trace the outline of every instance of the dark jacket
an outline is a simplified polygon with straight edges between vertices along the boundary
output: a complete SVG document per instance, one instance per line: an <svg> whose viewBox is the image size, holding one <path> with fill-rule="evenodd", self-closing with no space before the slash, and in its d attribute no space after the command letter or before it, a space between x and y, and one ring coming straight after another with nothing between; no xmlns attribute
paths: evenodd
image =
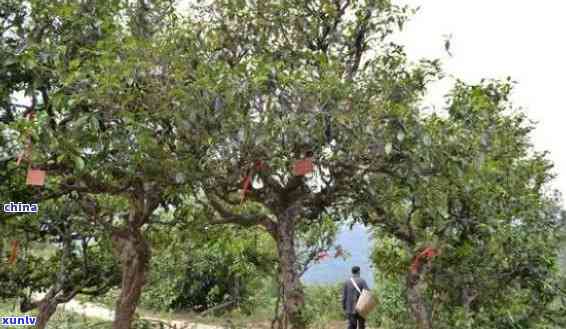
<svg viewBox="0 0 566 329"><path fill-rule="evenodd" d="M355 314L355 307L360 294L357 290L349 278L345 283L343 288L342 301L342 305L343 309L346 314ZM359 276L353 276L354 279L360 290L363 291L364 289L369 290L366 281Z"/></svg>

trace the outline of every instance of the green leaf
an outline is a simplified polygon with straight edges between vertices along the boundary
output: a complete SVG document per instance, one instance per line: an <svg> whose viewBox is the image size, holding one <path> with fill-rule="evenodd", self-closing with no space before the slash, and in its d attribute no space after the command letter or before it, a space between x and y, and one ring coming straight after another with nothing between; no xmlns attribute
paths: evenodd
<svg viewBox="0 0 566 329"><path fill-rule="evenodd" d="M75 169L79 171L82 171L84 169L85 165L85 163L82 157L78 156L75 156L74 159Z"/></svg>
<svg viewBox="0 0 566 329"><path fill-rule="evenodd" d="M401 130L397 133L397 137L398 141L402 142L403 141L405 137L405 133Z"/></svg>
<svg viewBox="0 0 566 329"><path fill-rule="evenodd" d="M388 155L392 152L392 143L388 142L389 143L386 143L384 150L385 150L385 154Z"/></svg>

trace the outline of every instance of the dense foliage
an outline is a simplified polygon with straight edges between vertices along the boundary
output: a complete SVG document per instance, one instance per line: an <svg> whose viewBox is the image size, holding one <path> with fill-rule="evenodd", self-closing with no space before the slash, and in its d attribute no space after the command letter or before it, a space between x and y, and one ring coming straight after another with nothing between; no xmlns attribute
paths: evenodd
<svg viewBox="0 0 566 329"><path fill-rule="evenodd" d="M564 229L564 213L559 209L560 197L545 187L551 178L551 165L544 154L533 152L528 137L532 127L521 112L513 111L507 104L510 84L493 82L474 86L458 85L452 93L446 117L434 115L423 119L418 127L411 127L409 138L417 134L423 143L409 148L401 146L399 150L411 158L411 166L399 172L400 176L374 181L384 197L375 200L382 208L369 210L380 243L375 247L374 256L376 266L407 285L408 305L416 312L423 312L421 320L429 327L445 328L458 327L507 328L543 328L563 326L563 280L559 275L558 261ZM418 258L425 247L431 247L440 254ZM423 176L414 172L417 166L431 168L430 174Z"/></svg>
<svg viewBox="0 0 566 329"><path fill-rule="evenodd" d="M275 274L276 260L273 245L261 231L250 232L241 230L236 231L219 227L211 227L199 230L191 229L154 232L150 237L154 244L153 270L150 276L147 290L142 298L143 304L156 310L203 311L215 306L226 305L220 312L240 307L250 312L250 299L265 281Z"/></svg>
<svg viewBox="0 0 566 329"><path fill-rule="evenodd" d="M171 1L120 0L82 1L5 0L0 9L0 201L38 202L42 211L37 215L0 213L0 294L4 297L22 297L22 309L38 307L43 329L58 304L80 294L100 294L120 283L113 329L131 329L138 303L156 308L204 310L239 306L253 313L254 293L275 278L274 324L281 328L303 329L322 320L316 306L337 298L337 290L305 290L300 276L321 254L332 250L337 226L354 220L372 227L379 242L373 255L379 274L378 296L384 301L370 322L395 328L551 328L563 326L563 281L558 272L558 254L564 217L559 198L546 189L552 177L548 156L533 151L528 138L533 126L507 102L512 85L507 81L482 82L476 85L457 84L449 96L445 113L424 113L418 105L430 82L441 77L440 63L434 59L410 63L401 46L390 42L389 36L406 21L410 11L387 0L268 0L262 1L220 0L195 3L182 14ZM48 172L44 186L26 186L26 171L35 168ZM3 261L13 254L8 240L19 242L24 252L13 266ZM30 301L30 292L48 291L41 301Z"/></svg>

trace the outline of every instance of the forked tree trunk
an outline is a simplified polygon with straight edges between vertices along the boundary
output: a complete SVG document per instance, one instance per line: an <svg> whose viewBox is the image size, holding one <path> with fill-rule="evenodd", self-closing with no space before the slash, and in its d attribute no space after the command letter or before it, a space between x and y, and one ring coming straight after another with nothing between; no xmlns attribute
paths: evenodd
<svg viewBox="0 0 566 329"><path fill-rule="evenodd" d="M61 266L54 286L52 286L41 300L33 302L24 297L19 309L23 312L27 312L37 308L38 314L35 324L35 327L41 329L47 328L47 324L52 316L57 310L57 306L61 303L65 303L73 299L79 291L78 289L64 289L64 284L69 278L69 274L66 266L68 258L71 256L72 241L68 235L63 236L63 252L61 260Z"/></svg>
<svg viewBox="0 0 566 329"><path fill-rule="evenodd" d="M32 310L37 309L38 313L35 324L35 328L42 329L47 328L47 325L50 319L57 309L58 304L67 302L71 300L76 294L76 292L63 292L64 295L56 296L56 292L60 289L56 286L51 288L41 300L32 302L25 297L20 307L21 312L28 312Z"/></svg>
<svg viewBox="0 0 566 329"><path fill-rule="evenodd" d="M38 315L36 324L36 328L41 329L45 329L47 326L47 324L51 317L56 311L57 307L57 303L55 301L44 299L38 303Z"/></svg>
<svg viewBox="0 0 566 329"><path fill-rule="evenodd" d="M282 217L276 225L276 231L274 235L277 246L280 265L280 270L279 277L283 290L283 324L286 329L288 322L291 329L303 329L307 327L303 316L304 302L304 293L297 268L297 257L295 247L295 224L293 219Z"/></svg>
<svg viewBox="0 0 566 329"><path fill-rule="evenodd" d="M421 279L425 266L415 273L410 270L407 276L407 297L410 310L417 325L417 329L432 329L432 324L429 307L427 306L424 295L424 291L426 287L425 283Z"/></svg>
<svg viewBox="0 0 566 329"><path fill-rule="evenodd" d="M121 291L116 303L115 314L115 318L112 327L114 329L131 329L131 326L137 305L141 296L142 290L145 283L151 254L149 245L139 228L135 229L131 228L128 230L115 231L112 236L114 250L120 262L122 273Z"/></svg>

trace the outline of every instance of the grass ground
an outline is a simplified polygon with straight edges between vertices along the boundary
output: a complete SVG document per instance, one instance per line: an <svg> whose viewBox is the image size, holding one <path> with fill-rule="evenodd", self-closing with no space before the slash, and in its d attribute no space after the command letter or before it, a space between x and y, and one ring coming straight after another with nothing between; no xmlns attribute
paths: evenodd
<svg viewBox="0 0 566 329"><path fill-rule="evenodd" d="M108 329L112 326L110 322L94 318L88 318L74 313L66 312L61 309L58 309L51 319L48 325L49 329L88 329L92 328L101 329ZM27 315L36 316L36 312L32 311L27 313L22 313L18 310L14 308L15 302L11 300L9 301L0 301L0 316L6 316ZM10 327L2 327L2 329L13 329ZM20 327L12 327L15 328L22 328Z"/></svg>
<svg viewBox="0 0 566 329"><path fill-rule="evenodd" d="M237 329L269 329L271 324L272 310L271 305L258 308L251 316L235 310L220 316L209 316L203 317L191 312L167 312L151 311L138 306L137 314L145 318L158 319L168 322L172 321L185 323L210 325L218 328ZM313 309L307 310L311 315L316 314L311 320L310 329L338 329L346 327L346 323L333 307L329 308L328 301L336 298L322 293L322 289L314 289L315 294L309 289L310 295L318 298L308 298ZM108 320L86 317L72 312L64 311L64 307L60 307L49 323L49 329L87 329L91 328L100 329L108 329L112 326ZM101 307L109 310L113 309L113 297L111 293L107 298L92 299L84 297L77 298L81 303ZM21 315L18 311L14 309L15 301L0 301L0 315ZM135 329L142 329L157 328L166 329L166 326L160 327L152 320L153 325L139 321ZM28 315L36 315L31 311ZM326 308L326 312L319 311Z"/></svg>
<svg viewBox="0 0 566 329"><path fill-rule="evenodd" d="M235 329L270 329L270 322L256 317L244 316L233 314L228 314L221 317L199 317L189 313L159 313L140 310L144 317L159 318L165 320L174 320L213 325L220 328ZM111 322L91 317L87 317L70 312L65 311L59 308L49 323L49 329L107 329L111 328ZM345 328L346 324L344 321L332 321L314 322L309 329L340 329ZM5 301L0 303L0 315L22 315L21 313L14 310L14 301ZM154 322L153 325L148 322L139 321L136 328L141 329L160 328L165 329L165 326L161 327ZM36 315L33 311L26 314L29 315ZM1 327L3 328L10 329L9 327Z"/></svg>

